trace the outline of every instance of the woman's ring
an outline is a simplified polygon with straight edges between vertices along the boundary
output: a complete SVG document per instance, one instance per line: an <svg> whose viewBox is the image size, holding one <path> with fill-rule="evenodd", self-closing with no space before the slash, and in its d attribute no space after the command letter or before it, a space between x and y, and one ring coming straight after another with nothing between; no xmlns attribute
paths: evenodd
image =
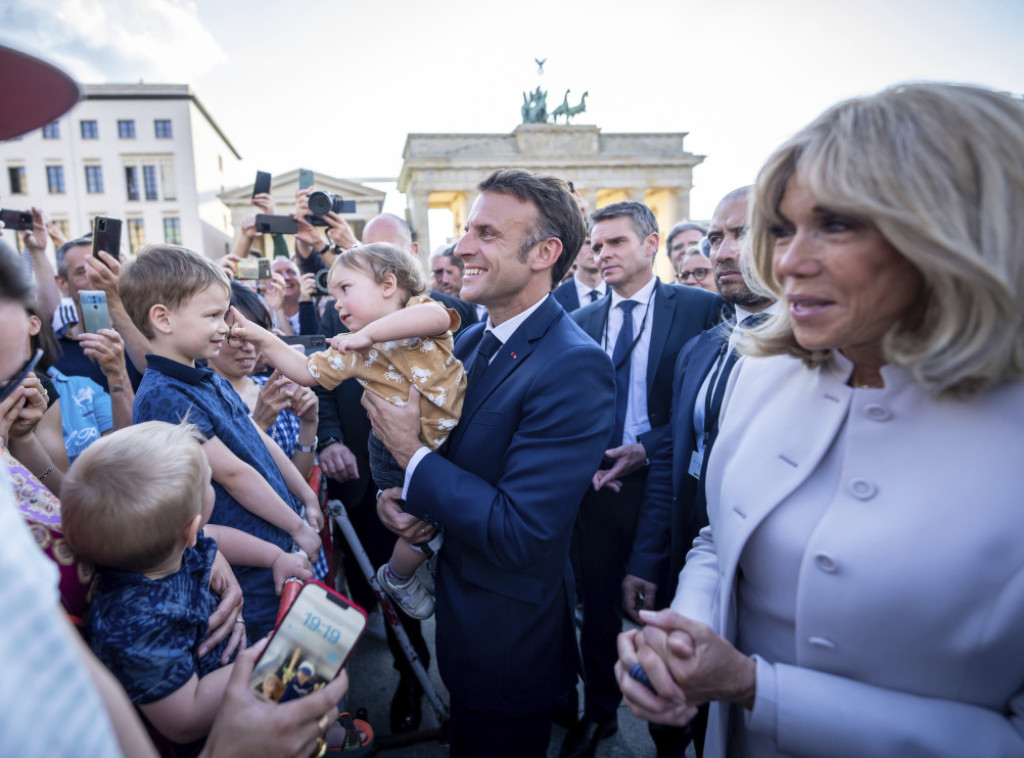
<svg viewBox="0 0 1024 758"><path fill-rule="evenodd" d="M325 737L321 736L317 738L316 746L312 758L321 758L325 755L327 747L327 742Z"/></svg>

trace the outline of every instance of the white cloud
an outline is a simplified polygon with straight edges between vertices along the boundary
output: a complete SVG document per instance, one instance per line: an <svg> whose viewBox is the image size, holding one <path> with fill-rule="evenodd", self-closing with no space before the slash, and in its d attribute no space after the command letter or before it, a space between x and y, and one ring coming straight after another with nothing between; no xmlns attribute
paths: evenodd
<svg viewBox="0 0 1024 758"><path fill-rule="evenodd" d="M0 11L0 36L2 40L55 62L83 82L133 82L138 81L186 83L228 59L226 53L198 18L196 4L190 0L61 0L55 3L43 0L19 0Z"/></svg>

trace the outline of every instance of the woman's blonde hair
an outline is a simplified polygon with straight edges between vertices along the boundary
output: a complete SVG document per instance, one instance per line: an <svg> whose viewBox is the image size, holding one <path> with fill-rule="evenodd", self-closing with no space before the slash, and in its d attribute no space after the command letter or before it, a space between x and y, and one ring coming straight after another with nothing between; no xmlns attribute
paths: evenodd
<svg viewBox="0 0 1024 758"><path fill-rule="evenodd" d="M409 297L423 294L427 290L425 274L419 261L406 251L392 244L383 242L364 244L348 249L337 256L331 267L331 275L338 268L343 267L360 271L372 279L379 285L389 273L395 275L397 286L407 292Z"/></svg>
<svg viewBox="0 0 1024 758"><path fill-rule="evenodd" d="M873 96L853 99L832 107L775 151L759 173L751 206L745 273L752 288L779 299L784 292L772 272L777 227L786 223L778 211L788 180L796 173L821 206L870 222L921 274L926 284L913 320L893 324L883 343L886 360L909 371L933 395L967 396L1024 376L1024 326L1021 303L1024 292L1024 101L975 86L925 83L896 86ZM830 350L808 351L797 343L785 308L774 323L753 336L749 351L762 355L791 354L814 366L828 359Z"/></svg>

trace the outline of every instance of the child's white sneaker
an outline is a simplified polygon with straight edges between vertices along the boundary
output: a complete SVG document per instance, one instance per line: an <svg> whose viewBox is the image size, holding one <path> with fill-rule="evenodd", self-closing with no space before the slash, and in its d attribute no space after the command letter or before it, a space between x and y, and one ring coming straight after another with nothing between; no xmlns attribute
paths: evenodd
<svg viewBox="0 0 1024 758"><path fill-rule="evenodd" d="M412 576L403 584L394 583L388 578L387 563L378 569L377 578L382 588L395 602L403 612L412 618L422 620L429 618L434 613L434 599L428 592L416 574Z"/></svg>

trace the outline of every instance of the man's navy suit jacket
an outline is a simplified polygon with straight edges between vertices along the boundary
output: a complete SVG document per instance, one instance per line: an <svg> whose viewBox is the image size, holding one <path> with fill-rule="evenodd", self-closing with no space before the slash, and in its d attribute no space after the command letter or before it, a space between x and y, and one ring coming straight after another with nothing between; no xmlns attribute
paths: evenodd
<svg viewBox="0 0 1024 758"><path fill-rule="evenodd" d="M654 451L649 451L650 467L632 554L627 569L628 573L658 584L660 598L664 587L666 598L671 600L687 553L701 528L708 523L704 489L689 472L691 454L696 447L695 431L693 427L694 406L701 387L714 366L724 343L728 341L734 325L731 319L699 335L686 344L678 355L672 399L672 416L669 432ZM732 363L727 361L718 380L718 385L724 387Z"/></svg>
<svg viewBox="0 0 1024 758"><path fill-rule="evenodd" d="M581 304L579 300L575 279L575 276L557 287L553 293L554 298L560 303L567 312L571 312L579 308Z"/></svg>
<svg viewBox="0 0 1024 758"><path fill-rule="evenodd" d="M436 646L440 672L453 698L480 711L514 715L536 713L551 705L555 696L574 687L578 662L572 615L574 604L569 545L579 503L601 459L614 422L614 375L610 360L549 295L498 351L483 376L467 394L460 421L451 434L445 454L430 453L420 460L409 482L405 511L442 525L446 533L437 571ZM477 323L457 339L454 353L470 367L485 326Z"/></svg>
<svg viewBox="0 0 1024 758"><path fill-rule="evenodd" d="M660 439L667 431L670 418L673 378L677 355L687 341L721 321L725 305L720 296L701 289L659 282L655 284L655 296L648 319L651 332L647 371L647 397L648 419L652 429L639 437L649 457L657 447ZM596 343L602 345L611 303L610 287L605 297L574 312L571 316Z"/></svg>

